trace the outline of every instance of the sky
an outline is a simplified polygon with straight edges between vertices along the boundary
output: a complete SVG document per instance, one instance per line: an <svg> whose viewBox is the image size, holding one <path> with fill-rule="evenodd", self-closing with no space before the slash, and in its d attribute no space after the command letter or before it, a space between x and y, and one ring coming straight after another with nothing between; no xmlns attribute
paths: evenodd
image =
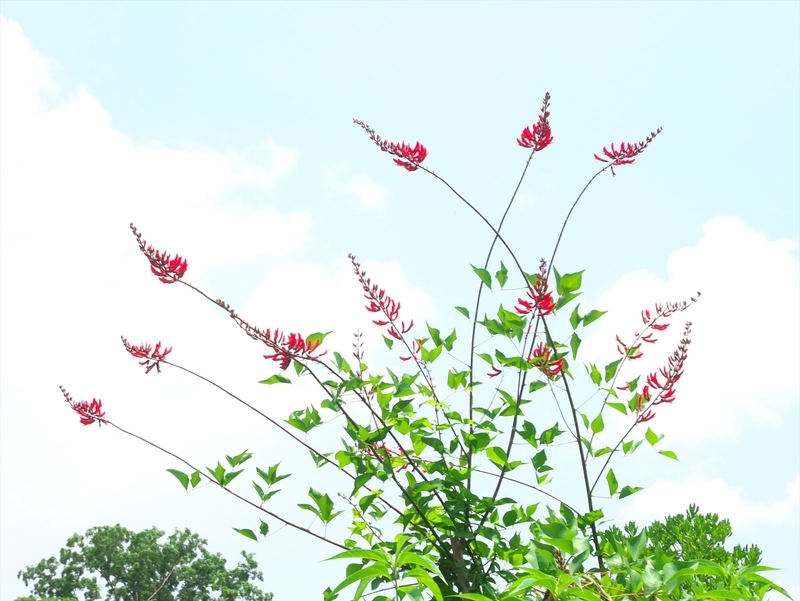
<svg viewBox="0 0 800 601"><path fill-rule="evenodd" d="M368 362L375 370L397 358L384 352L346 255L354 252L372 278L402 303L403 317L461 333L454 355L465 356L466 322L452 307L473 304L477 281L469 266L484 262L492 232L431 175L398 169L351 120L361 118L387 139L425 144L428 165L497 224L529 155L515 143L523 128L535 122L544 93L550 91L554 143L534 158L503 232L530 271L551 251L567 209L600 165L591 156L613 142L636 142L661 125L665 129L635 163L596 179L571 218L555 266L563 273L585 269L581 307L609 310L584 336L582 359L602 364L615 357L615 336L637 332L640 310L703 293L635 367L648 372L664 364L688 319L693 325L688 363L673 404L660 406L651 425L681 460L673 463L648 448L620 462L617 473L646 490L603 508L614 519L644 524L685 510L691 502L732 521L734 543L759 545L778 582L800 599L800 182L800 6L797 2L615 3L174 3L4 2L0 11L0 601L26 593L16 572L58 552L69 536L99 525L120 523L129 528L192 529L233 563L241 550L253 552L275 601L312 601L343 578L345 564L325 561L336 549L273 523L270 537L255 544L231 529L258 527L258 514L208 485L187 495L167 472L176 461L112 428L82 427L62 399L61 384L78 400L100 398L111 421L203 466L249 448L260 468L278 463L291 474L274 508L306 521L294 506L310 487L348 493L339 474L313 468L291 440L219 391L175 368L146 374L123 349L119 336L173 346L173 361L223 385L278 420L321 397L309 383L267 387L257 383L277 370L217 307L181 285L165 286L152 277L128 226L133 221L149 244L188 258L187 281L233 306L255 324L302 332L332 331L325 346L349 354L355 330L363 331ZM335 448L341 422L331 421L309 440ZM487 294L487 308L516 300L513 292ZM554 485L574 494L567 471Z"/></svg>

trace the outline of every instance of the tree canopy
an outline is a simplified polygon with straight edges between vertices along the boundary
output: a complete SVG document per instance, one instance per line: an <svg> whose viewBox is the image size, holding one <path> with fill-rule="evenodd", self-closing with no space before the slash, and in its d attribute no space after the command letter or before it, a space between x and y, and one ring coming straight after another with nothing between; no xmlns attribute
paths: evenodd
<svg viewBox="0 0 800 601"><path fill-rule="evenodd" d="M57 557L50 557L20 571L18 577L31 587L33 596L19 597L18 601L271 601L273 595L260 590L252 581L263 581L263 576L251 554L242 552L243 560L230 570L220 553L213 554L206 549L207 541L188 530L177 530L162 542L165 533L155 528L134 532L119 525L92 527L84 534L71 536Z"/></svg>

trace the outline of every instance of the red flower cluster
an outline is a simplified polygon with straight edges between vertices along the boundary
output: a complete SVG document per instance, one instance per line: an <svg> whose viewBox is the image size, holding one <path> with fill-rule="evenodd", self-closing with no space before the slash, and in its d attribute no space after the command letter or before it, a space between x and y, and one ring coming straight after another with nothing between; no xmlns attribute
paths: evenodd
<svg viewBox="0 0 800 601"><path fill-rule="evenodd" d="M365 308L372 313L381 313L386 319L376 319L372 322L379 327L388 326L387 333L392 337L400 341L404 341L404 337L414 326L413 318L407 325L403 320L398 323L401 304L390 297L377 284L373 284L353 254L348 254L357 277L365 293L364 297L371 302ZM411 348L412 355L415 356L419 350L419 341L413 340ZM399 357L404 361L412 358L410 357Z"/></svg>
<svg viewBox="0 0 800 601"><path fill-rule="evenodd" d="M144 360L139 362L140 365L145 366L145 373L149 374L154 367L160 374L160 362L166 359L166 356L172 351L172 347L161 350L161 342L159 341L154 348L149 344L133 345L128 342L126 338L121 337L125 349L135 358L141 358Z"/></svg>
<svg viewBox="0 0 800 601"><path fill-rule="evenodd" d="M376 134L375 130L361 120L353 119L354 122L365 130L372 141L383 151L395 156L393 160L397 165L402 167L409 171L415 171L427 156L427 151L426 147L417 142L412 146L404 142L396 143L385 140Z"/></svg>
<svg viewBox="0 0 800 601"><path fill-rule="evenodd" d="M654 372L649 374L646 380L646 384L641 393L637 395L637 411L640 415L636 423L643 423L656 417L652 407L664 403L672 403L675 399L675 391L674 386L681 377L683 373L684 364L688 356L688 347L691 342L690 336L692 322L686 322L682 338L679 343L678 347L668 359L667 366L659 369L660 376L665 380L660 383L658 374ZM652 395L651 389L658 391L655 395L655 399L643 413L644 404L650 403Z"/></svg>
<svg viewBox="0 0 800 601"><path fill-rule="evenodd" d="M381 442L381 443L370 446L363 447L359 449L360 452L373 458L379 461L383 461L388 458L390 459L394 457L403 457L404 455L403 451L399 448L395 451L386 446L385 442ZM407 463L397 468L397 471L402 471L407 469L411 465ZM412 459L420 459L419 457L412 455Z"/></svg>
<svg viewBox="0 0 800 601"><path fill-rule="evenodd" d="M549 121L550 114L549 110L550 96L549 92L545 94L538 121L534 124L525 128L522 132L520 138L517 139L517 143L524 148L531 148L536 152L543 150L553 142L553 138Z"/></svg>
<svg viewBox="0 0 800 601"><path fill-rule="evenodd" d="M621 340L619 335L616 336L617 345L617 349L620 354L632 360L641 358L644 353L640 350L642 341L652 344L658 341L652 332L646 332L649 330L664 331L669 327L670 323L658 323L659 318L668 318L675 313L683 311L696 302L702 294L698 291L696 296L690 297L689 301L658 303L654 305L655 313L654 318L649 310L643 310L640 315L645 326L644 333L634 332L634 343L627 344ZM619 389L628 389L624 386Z"/></svg>
<svg viewBox="0 0 800 601"><path fill-rule="evenodd" d="M174 258L170 255L162 251L157 251L151 246L147 246L141 235L132 222L130 226L136 239L140 249L150 263L152 273L158 277L161 282L169 284L174 283L181 279L185 273L188 267L187 260L177 255Z"/></svg>
<svg viewBox="0 0 800 601"><path fill-rule="evenodd" d="M276 329L272 335L274 353L265 355L264 358L279 362L281 370L286 370L289 366L292 360L296 358L307 359L316 359L322 355L312 356L312 354L322 343L322 339L304 339L300 333L290 333L287 338L285 334ZM266 330L267 337L269 337L270 331Z"/></svg>
<svg viewBox="0 0 800 601"><path fill-rule="evenodd" d="M619 149L616 149L614 144L612 144L610 150L606 147L603 148L603 153L606 158L601 157L594 153L594 158L599 161L606 163L611 163L611 167L612 175L615 175L614 166L633 164L636 156L642 153L662 130L660 126L656 131L651 133L644 141L640 141L636 143L630 143L622 142Z"/></svg>
<svg viewBox="0 0 800 601"><path fill-rule="evenodd" d="M564 358L554 358L553 351L545 342L540 342L534 349L532 354L528 358L529 363L539 368L545 376L551 379L561 374L564 364Z"/></svg>
<svg viewBox="0 0 800 601"><path fill-rule="evenodd" d="M242 318L225 302L218 300L217 304L228 312L231 317L246 334L253 339L265 344L275 352L264 355L264 359L270 359L279 363L282 370L286 370L294 359L315 361L327 353L327 351L317 354L312 354L322 343L324 336L320 335L313 335L304 339L300 333L291 333L287 334L277 329L262 329L250 324Z"/></svg>
<svg viewBox="0 0 800 601"><path fill-rule="evenodd" d="M79 416L81 424L88 425L97 422L99 426L108 421L104 419L105 413L102 409L102 401L98 399L93 398L91 402L84 401L76 402L72 398L61 385L60 389L65 398L65 400L70 406Z"/></svg>
<svg viewBox="0 0 800 601"><path fill-rule="evenodd" d="M390 143L390 152L401 158L394 158L393 160L397 165L402 167L409 171L415 171L420 163L427 157L427 149L417 141L413 148L405 142L401 142L400 144Z"/></svg>
<svg viewBox="0 0 800 601"><path fill-rule="evenodd" d="M535 277L535 283L527 289L527 294L533 302L520 298L518 300L519 305L515 306L515 310L522 315L528 315L536 309L539 315L543 317L549 315L554 311L556 304L547 283L547 264L545 259L540 259L540 265L539 272Z"/></svg>

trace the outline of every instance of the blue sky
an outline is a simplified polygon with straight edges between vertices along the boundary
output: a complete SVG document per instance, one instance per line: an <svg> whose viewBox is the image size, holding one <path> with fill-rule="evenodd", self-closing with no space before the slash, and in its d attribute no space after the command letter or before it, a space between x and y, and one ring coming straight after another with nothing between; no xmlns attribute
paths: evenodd
<svg viewBox="0 0 800 601"><path fill-rule="evenodd" d="M760 544L767 564L785 569L776 577L799 597L800 349L798 241L800 237L800 4L794 2L724 3L40 3L3 1L0 61L1 380L0 385L0 600L25 592L15 572L57 551L71 534L102 523L194 529L232 560L240 549L254 551L277 601L310 601L340 576L343 566L319 562L332 552L283 530L257 546L229 530L258 520L209 488L185 497L164 472L172 463L111 431L81 428L59 399L59 383L80 398L102 397L114 420L207 464L249 447L263 464L295 461L288 443L200 385L174 373L144 377L119 346L118 336L168 341L185 364L235 385L280 416L302 406L312 390L266 391L254 383L272 370L219 313L183 290L154 285L126 227L133 220L151 243L188 256L191 280L271 326L337 332L331 342L347 349L356 326L367 330L369 349L382 358L345 257L353 251L416 319L451 327L460 323L450 307L472 303L475 280L468 266L483 261L490 239L484 226L432 177L397 169L351 121L358 116L391 140L421 141L430 150L426 163L497 221L528 155L514 143L522 128L535 121L544 91L551 92L554 144L535 159L505 232L529 266L549 253L567 207L599 165L591 156L612 142L637 141L660 125L664 131L636 164L595 182L572 220L556 265L562 272L585 269L585 305L611 309L584 344L589 359L611 356L614 335L635 328L640 309L702 291L703 298L687 317L694 322L693 347L676 403L660 412L658 424L682 462L637 457L629 476L651 487L609 513L645 521L684 509L691 501L732 520L736 542ZM296 463L298 484L321 476ZM314 567L298 579L300 560Z"/></svg>

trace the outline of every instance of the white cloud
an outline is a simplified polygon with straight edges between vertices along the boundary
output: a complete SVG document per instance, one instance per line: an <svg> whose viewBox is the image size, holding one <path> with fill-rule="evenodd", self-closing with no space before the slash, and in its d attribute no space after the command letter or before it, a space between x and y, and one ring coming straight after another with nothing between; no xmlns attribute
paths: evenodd
<svg viewBox="0 0 800 601"><path fill-rule="evenodd" d="M347 177L348 165L347 161L341 161L325 170L325 184L328 191L334 198L352 198L362 210L376 210L385 207L388 196L388 190L381 186L365 173Z"/></svg>
<svg viewBox="0 0 800 601"><path fill-rule="evenodd" d="M584 358L602 363L616 358L614 337L618 333L625 341L641 329L640 311L660 301L687 299L700 289L702 296L695 306L670 318L671 326L666 332L658 332L658 345L644 345L645 357L629 365L628 376L656 371L675 348L686 320L693 321L692 340L684 375L677 386L677 400L673 404L657 406L659 428L679 440L700 444L740 434L742 427L753 423L775 429L787 427L780 416L787 406L797 403L800 387L796 369L800 362L800 286L796 241L770 240L734 217L716 217L704 224L704 237L697 245L673 252L668 261L666 282L650 272L640 271L623 277L593 304L593 308L614 308L597 325L582 347Z"/></svg>
<svg viewBox="0 0 800 601"><path fill-rule="evenodd" d="M83 429L60 399L57 385L64 384L77 400L98 397L104 401L110 418L156 440L169 441L177 451L220 436L220 425L232 432L249 426L238 407L209 394L209 389L177 373L146 376L121 347L119 334L127 335L133 343L162 341L175 347L175 360L209 375L249 382L264 360L222 350L241 342L240 336L217 308L180 286L162 286L150 276L127 225L134 220L152 245L190 258L187 279L207 289L208 269L217 265L261 257L281 258L305 242L311 218L305 209L282 213L265 204L254 209L238 201L241 191L267 194L296 164L298 152L267 139L243 150L174 149L160 143L139 146L114 128L98 99L83 87L63 98L57 107L47 102L48 93L57 89L51 62L32 50L19 25L0 16L0 52L2 75L0 106L1 291L2 417L3 519L26 520L47 511L71 515L85 503L111 497L140 499L152 495L153 465L165 460L145 447L133 452L130 442L112 431ZM52 510L52 490L70 490ZM143 461L125 461L136 453ZM258 385L242 387L251 393Z"/></svg>
<svg viewBox="0 0 800 601"><path fill-rule="evenodd" d="M276 365L262 359L263 349L243 335L221 309L181 285L163 285L153 278L127 226L133 220L151 245L189 258L188 280L215 298L232 292L212 290L208 284L210 267L263 257L283 259L305 242L310 224L309 211L281 212L265 204L255 207L239 199L240 192L268 194L297 164L297 152L268 139L243 150L173 149L161 143L139 146L113 127L99 100L82 88L55 108L45 101L41 91L55 87L49 62L32 51L18 24L2 18L0 34L3 78L0 123L2 220L0 350L3 361L0 408L3 528L33 522L46 513L60 531L75 532L78 514L90 522L107 509L144 505L160 495L174 493L174 482L153 476L178 462L110 428L83 427L61 399L57 386L62 383L77 400L103 399L109 420L199 462L257 445L273 463L286 458L285 438L223 393L173 368L146 376L118 341L121 333L135 343L162 341L174 349L170 359L214 380L279 420L310 401L308 386L267 388L256 381L278 371ZM370 348L375 348L376 332L350 264L344 259L329 266L289 263L267 270L251 299L236 309L259 326L306 332L334 330L329 343L349 350L354 330L361 327ZM408 282L399 263L363 263L373 278L403 303L403 312L421 323L433 314L433 303L425 293ZM368 205L380 204L386 192L365 177L350 178L343 187ZM30 555L26 541L4 536L4 543ZM11 573L4 559L2 580Z"/></svg>
<svg viewBox="0 0 800 601"><path fill-rule="evenodd" d="M631 511L630 519L641 524L649 523L656 519L662 519L668 515L682 514L691 503L696 504L703 513L717 513L721 519L729 519L734 531L746 528L774 526L787 526L797 523L800 506L800 477L793 479L786 487L786 497L779 499L760 502L749 500L740 488L730 486L720 477L711 478L692 477L681 481L659 480L635 495L633 506L625 512Z"/></svg>

